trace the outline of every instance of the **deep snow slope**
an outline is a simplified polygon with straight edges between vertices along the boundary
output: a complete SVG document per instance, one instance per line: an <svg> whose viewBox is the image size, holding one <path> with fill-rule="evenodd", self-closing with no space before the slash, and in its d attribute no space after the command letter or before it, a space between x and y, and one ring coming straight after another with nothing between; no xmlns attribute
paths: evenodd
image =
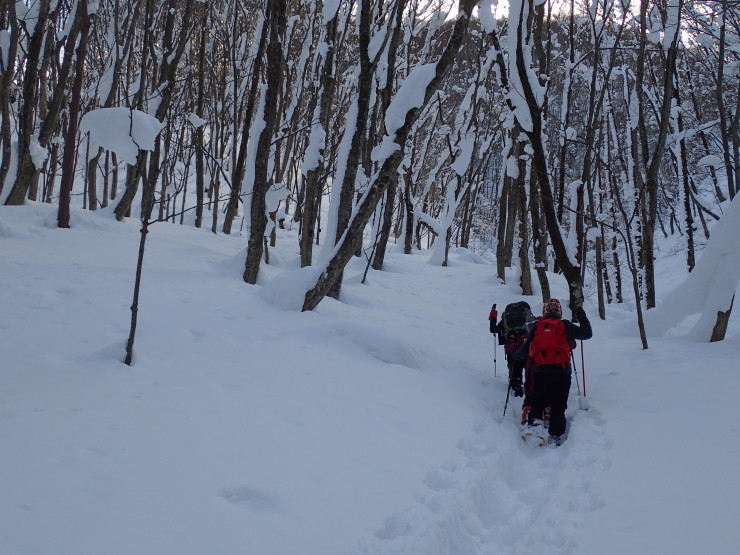
<svg viewBox="0 0 740 555"><path fill-rule="evenodd" d="M22 208L0 207L0 499L0 552L6 554L333 554L732 553L740 540L734 504L740 489L736 474L740 428L733 408L740 381L735 362L740 354L736 319L728 341L714 345L686 342L680 328L642 352L637 339L613 331L634 317L624 308L610 308L607 322L594 321L596 337L583 345L590 410L580 410L575 381L572 391L568 440L558 449L534 449L523 444L517 432L518 401L512 398L504 421L505 363L487 328L489 306L519 300L515 286L497 283L494 265L464 250L455 250L448 269L430 265L427 251L407 257L391 249L384 272L371 272L363 285L364 260L354 260L347 272L341 303L327 298L314 313L281 309L296 292L289 272L298 268L295 231L283 230L258 287L241 281L246 236L215 236L204 230L159 223L152 228L147 247L134 366L123 365L139 236L136 222L115 223L108 213L73 212L73 229L55 230L53 208L33 204ZM554 291L563 300L567 289L552 275Z"/></svg>

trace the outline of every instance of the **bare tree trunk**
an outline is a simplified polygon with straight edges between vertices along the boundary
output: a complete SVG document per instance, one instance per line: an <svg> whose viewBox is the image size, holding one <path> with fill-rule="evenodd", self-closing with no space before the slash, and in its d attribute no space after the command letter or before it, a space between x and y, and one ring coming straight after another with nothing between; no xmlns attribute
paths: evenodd
<svg viewBox="0 0 740 555"><path fill-rule="evenodd" d="M509 214L509 188L507 178L505 178L502 184L501 193L499 200L499 215L497 231L497 247L496 251L497 269L497 276L502 282L506 283L506 262L507 258L506 243L505 237L508 224L508 220L514 218L514 214Z"/></svg>
<svg viewBox="0 0 740 555"><path fill-rule="evenodd" d="M126 347L126 354L124 363L130 366L133 361L133 350L138 319L139 297L142 275L146 241L150 224L150 217L154 199L154 190L155 184L150 184L146 175L142 173L143 181L142 210L140 234L140 239L135 277L134 293L131 308L131 314L130 329ZM146 167L146 151L140 151L142 162L141 166Z"/></svg>
<svg viewBox="0 0 740 555"><path fill-rule="evenodd" d="M372 268L379 271L382 270L387 247L393 222L393 216L397 190L398 188L398 179L395 175L390 183L386 193L386 197L382 214L383 219L380 225L380 232L377 240L376 249L372 262Z"/></svg>
<svg viewBox="0 0 740 555"><path fill-rule="evenodd" d="M322 144L318 152L317 167L309 169L306 173L304 193L304 202L301 217L300 255L302 268L311 265L313 260L313 247L316 231L319 202L323 187L323 181L326 170L325 158L326 140L325 136L329 129L329 122L331 107L334 97L334 70L335 45L338 21L338 12L326 23L325 36L326 51L320 86L321 91L318 109L318 123L321 127Z"/></svg>
<svg viewBox="0 0 740 555"><path fill-rule="evenodd" d="M124 191L114 210L117 220L121 221L130 215L131 205L138 189L138 182L146 168L146 154L139 150L136 164L127 166ZM143 105L143 99L146 91L147 63L153 20L153 0L145 0L145 11L143 24L144 30L141 60L139 71L138 91L132 103L131 109L140 109Z"/></svg>
<svg viewBox="0 0 740 555"><path fill-rule="evenodd" d="M738 143L737 132L737 126L735 126L735 136L731 138L729 132L731 125L727 116L724 100L724 78L725 56L726 34L726 15L728 12L727 0L721 0L722 6L722 20L720 26L718 61L719 62L718 71L716 79L717 85L715 91L720 119L719 124L722 139L723 153L723 158L725 166L728 191L731 201L736 194L735 173L738 162L737 157L735 161L736 167L734 168L732 162L732 148L733 142L736 147Z"/></svg>
<svg viewBox="0 0 740 555"><path fill-rule="evenodd" d="M57 174L59 145L56 143L52 145L50 156L48 172L48 178L45 184L45 188L43 192L43 199L45 203L52 204Z"/></svg>
<svg viewBox="0 0 740 555"><path fill-rule="evenodd" d="M404 119L404 123L395 133L394 142L399 148L383 162L376 177L372 181L363 201L357 210L347 229L346 236L313 288L306 293L302 310L313 310L327 294L334 284L339 279L344 268L352 257L355 245L385 191L394 177L405 155L405 145L412 127L423 109L429 102L432 96L438 89L442 80L451 66L466 34L473 8L477 4L477 0L459 0L459 13L446 47L437 62L435 76L426 87L422 104L407 111Z"/></svg>
<svg viewBox="0 0 740 555"><path fill-rule="evenodd" d="M595 247L597 287L598 309L600 319L606 320L605 297L604 293L605 287L604 279L605 265L603 258L603 238L600 234L596 239Z"/></svg>
<svg viewBox="0 0 740 555"><path fill-rule="evenodd" d="M78 0L75 19L80 21L80 37L76 52L76 63L74 83L72 87L69 114L70 120L64 149L58 215L58 228L70 228L70 211L71 193L74 181L75 160L77 153L77 137L86 52L90 21L87 8L87 0Z"/></svg>
<svg viewBox="0 0 740 555"><path fill-rule="evenodd" d="M655 307L655 266L654 262L655 222L657 215L659 188L659 173L668 137L676 62L679 46L678 42L680 34L676 32L673 37L665 37L671 40L666 57L661 111L656 142L648 160L646 155L646 170L647 214L642 223L643 227L642 242L642 260L644 267L646 305L648 309ZM645 26L644 13L647 9L648 0L641 0L641 21ZM680 26L680 15L684 0L678 0L676 24Z"/></svg>
<svg viewBox="0 0 740 555"><path fill-rule="evenodd" d="M580 267L570 259L561 231L555 208L554 198L550 184L547 157L544 142L543 132L542 109L540 105L530 82L529 68L524 54L526 42L525 35L529 17L524 17L526 6L531 11L534 4L533 0L528 0L522 3L522 10L519 14L516 27L508 32L516 34L515 61L516 68L511 70L517 72L522 86L522 91L530 112L531 130L524 130L530 141L533 151L533 170L535 171L543 203L543 209L550 238L557 261L569 286L570 306L582 306L583 300L582 281Z"/></svg>
<svg viewBox="0 0 740 555"><path fill-rule="evenodd" d="M520 277L520 286L522 290L522 295L528 296L533 295L532 279L530 263L529 257L527 225L527 218L525 213L520 220L520 233L521 243L519 249L519 261L521 274Z"/></svg>
<svg viewBox="0 0 740 555"><path fill-rule="evenodd" d="M17 52L19 39L19 27L14 6L12 10L6 3L9 31L7 35L7 52L3 52L3 56L0 56L0 111L2 119L0 125L0 139L2 143L2 160L0 164L0 194L2 192L9 169L12 155L11 134L11 88L14 84L15 68L15 60Z"/></svg>
<svg viewBox="0 0 740 555"><path fill-rule="evenodd" d="M395 7L395 21L390 41L387 47L388 54L386 76L386 87L382 90L380 111L384 116L391 102L396 70L396 53L401 37L406 0L400 0ZM391 182L386 193L383 215L383 221L378 240L375 246L375 252L372 263L373 270L382 270L387 247L391 232L398 188L398 175Z"/></svg>
<svg viewBox="0 0 740 555"><path fill-rule="evenodd" d="M540 202L540 196L537 190L537 184L534 172L530 171L530 208L532 227L532 232L535 267L542 295L543 301L551 298L549 282L547 275L548 260L547 259L547 236L543 234L544 224L541 213Z"/></svg>
<svg viewBox="0 0 740 555"><path fill-rule="evenodd" d="M114 200L116 198L118 191L118 187L119 169L117 155L113 152L110 153L111 167L111 181L110 196L110 200Z"/></svg>
<svg viewBox="0 0 740 555"><path fill-rule="evenodd" d="M88 201L90 210L96 210L98 204L97 189L98 165L101 157L105 151L101 148L98 148L96 153L92 159L88 160L86 167L86 172L88 184ZM107 176L106 178L104 186L103 200L101 206L103 207L107 206L107 200L105 197L107 193Z"/></svg>
<svg viewBox="0 0 740 555"><path fill-rule="evenodd" d="M415 228L415 222L414 209L412 197L412 180L410 172L406 171L403 175L404 183L404 190L403 201L405 209L405 225L404 248L404 254L411 254L413 248L413 244Z"/></svg>
<svg viewBox="0 0 740 555"><path fill-rule="evenodd" d="M529 256L529 230L528 221L527 198L525 183L527 176L527 161L524 159L520 159L519 169L520 175L517 179L517 188L519 196L519 232L521 244L519 249L520 279L520 286L522 290L522 295L528 296L533 295L532 280Z"/></svg>
<svg viewBox="0 0 740 555"><path fill-rule="evenodd" d="M230 234L232 229L234 219L238 211L238 204L242 191L247 155L247 147L250 136L250 130L259 93L260 76L263 68L263 59L268 37L270 23L266 14L261 30L256 55L252 67L250 90L248 97L239 149L234 171L232 175L232 186L228 204L224 218L223 233Z"/></svg>
<svg viewBox="0 0 740 555"><path fill-rule="evenodd" d="M503 261L504 266L508 267L512 266L515 239L517 230L515 225L520 214L520 207L518 191L518 178L513 178L507 177L505 186L508 190L507 216L505 233L504 238ZM518 149L515 154L518 158Z"/></svg>
<svg viewBox="0 0 740 555"><path fill-rule="evenodd" d="M76 11L62 42L65 48L61 49L59 43L53 48L49 45L50 54L63 52L63 59L51 61L56 73L56 82L51 99L47 104L46 99L46 90L31 97L30 109L33 110L38 103L40 121L38 125L37 144L46 149L54 133L59 129L62 110L68 99L68 81L74 62L75 45L80 31L81 15L80 11ZM34 197L38 187L38 181L41 169L35 167L30 152L24 153L25 145L19 141L19 154L18 171L13 189L5 204L10 204L11 197L16 204L21 202L28 192ZM44 85L39 70L45 75L48 57L44 55L41 61L41 67L30 72L34 86L40 89L39 85ZM53 25L60 12L56 9L47 13L43 18L49 25L47 41L55 41ZM51 9L50 3L42 1L39 13ZM33 42L36 38L34 33ZM20 198L20 202L15 202Z"/></svg>
<svg viewBox="0 0 740 555"><path fill-rule="evenodd" d="M278 98L282 84L284 65L282 43L286 28L286 18L287 0L268 0L269 40L266 51L266 64L271 69L267 73L267 86L265 94L264 126L259 136L255 161L255 176L251 202L251 227L243 278L246 283L256 284L260 265L265 247L265 239L264 235L267 225L265 201L269 183L268 169L273 133L278 117L277 110Z"/></svg>
<svg viewBox="0 0 740 555"><path fill-rule="evenodd" d="M345 166L345 170L340 187L339 204L337 212L337 227L334 239L335 243L340 241L348 227L352 211L356 180L358 171L361 165L362 154L365 149L367 127L372 89L372 75L373 69L369 55L369 50L371 34L372 0L360 0L359 29L359 49L358 53L360 69L357 88L356 115L354 126L351 130L352 134L350 147ZM339 298L343 276L342 267L328 294L331 298ZM362 233L354 237L353 249L355 253L362 244Z"/></svg>
<svg viewBox="0 0 740 555"><path fill-rule="evenodd" d="M22 205L33 177L37 172L32 160L31 152L32 146L32 137L34 133L34 112L39 96L38 80L41 54L49 16L50 0L39 0L35 30L26 43L26 61L23 82L22 102L18 118L18 153L17 172L14 184L5 202L6 205Z"/></svg>
<svg viewBox="0 0 740 555"><path fill-rule="evenodd" d="M729 322L730 317L734 303L735 295L733 295L730 306L726 312L719 311L717 315L717 319L711 335L710 342L722 341L725 337Z"/></svg>
<svg viewBox="0 0 740 555"><path fill-rule="evenodd" d="M201 228L203 223L204 193L205 186L204 181L205 164L204 163L204 136L203 125L199 125L196 130L194 139L195 147L195 159L196 195L195 228ZM207 28L205 25L201 28L198 61L198 87L196 104L197 116L203 118L204 114L205 78L205 60L207 33Z"/></svg>
<svg viewBox="0 0 740 555"><path fill-rule="evenodd" d="M677 118L677 127L680 138L679 145L679 158L676 162L678 171L680 165L680 172L676 172L682 176L682 182L677 185L683 188L683 207L684 213L685 229L687 240L687 265L690 272L695 267L695 255L694 224L692 208L692 201L688 163L688 151L684 135L683 114L679 111ZM676 70L674 77L676 82L674 93L674 97L678 105L680 105L680 96L678 74Z"/></svg>
<svg viewBox="0 0 740 555"><path fill-rule="evenodd" d="M176 73L180 61L190 41L191 27L193 23L194 0L185 0L185 6L178 5L178 0L167 0L165 6L163 43L164 51L161 55L161 64L156 85L159 101L153 115L160 121L164 121L171 106L173 92L178 82ZM147 170L138 164L128 168L130 176L127 180L126 189L114 211L119 222L129 213L142 173ZM151 4L153 0L147 0L143 52L149 52L149 42L151 38L154 16ZM138 94L138 105L141 106L141 101L146 92L147 55L142 55L141 79ZM154 173L150 173L149 179L156 183L159 173L159 156L153 156L152 160ZM174 27L177 13L182 13L181 27L176 34ZM155 183L150 185L156 187Z"/></svg>

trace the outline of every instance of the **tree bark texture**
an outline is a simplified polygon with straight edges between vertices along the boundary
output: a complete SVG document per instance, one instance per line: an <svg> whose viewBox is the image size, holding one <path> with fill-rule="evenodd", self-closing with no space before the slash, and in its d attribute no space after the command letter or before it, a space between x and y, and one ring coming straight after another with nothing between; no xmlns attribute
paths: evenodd
<svg viewBox="0 0 740 555"><path fill-rule="evenodd" d="M266 66L271 69L267 73L267 85L265 93L264 126L259 136L255 161L255 177L251 203L251 227L243 278L246 283L256 284L265 245L265 235L267 220L265 201L270 182L268 174L270 152L273 134L278 117L277 110L278 98L282 84L284 68L282 41L285 35L287 0L269 0L267 10L269 22L269 40L266 50Z"/></svg>
<svg viewBox="0 0 740 555"><path fill-rule="evenodd" d="M80 34L79 43L76 50L76 62L75 73L69 110L69 122L63 155L62 174L60 185L60 196L58 214L58 228L70 228L70 210L71 194L74 182L75 164L77 153L77 137L85 61L87 50L87 44L90 22L87 7L87 0L78 0L75 19L80 21Z"/></svg>
<svg viewBox="0 0 740 555"><path fill-rule="evenodd" d="M326 55L321 76L318 120L324 136L323 145L319 152L319 159L316 167L307 171L305 178L304 201L301 220L300 255L302 268L311 265L313 260L313 247L316 231L319 202L323 190L326 168L325 159L326 141L325 137L329 130L329 118L334 95L335 67L334 63L335 47L338 19L338 13L326 23L325 35L326 47Z"/></svg>
<svg viewBox="0 0 740 555"><path fill-rule="evenodd" d="M6 205L23 205L27 192L36 170L31 156L32 138L35 130L34 115L39 96L39 89L38 84L40 59L49 16L50 0L39 0L37 17L34 32L27 42L26 66L23 81L23 99L18 118L18 165L16 177L12 188L5 202Z"/></svg>

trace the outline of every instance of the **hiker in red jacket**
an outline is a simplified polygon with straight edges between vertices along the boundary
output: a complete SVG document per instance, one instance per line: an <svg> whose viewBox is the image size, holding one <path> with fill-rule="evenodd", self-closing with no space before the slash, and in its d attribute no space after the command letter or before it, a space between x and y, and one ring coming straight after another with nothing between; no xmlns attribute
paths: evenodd
<svg viewBox="0 0 740 555"><path fill-rule="evenodd" d="M560 445L566 428L565 412L571 383L571 352L576 340L585 340L592 337L592 328L584 310L579 306L576 310L578 324L562 319L562 308L558 299L547 299L543 306L543 316L537 320L524 344L514 353L513 358L520 360L531 358L532 371L527 384L531 409L527 417L527 426L533 428L541 428L543 424L543 414L545 407L551 407L548 443Z"/></svg>

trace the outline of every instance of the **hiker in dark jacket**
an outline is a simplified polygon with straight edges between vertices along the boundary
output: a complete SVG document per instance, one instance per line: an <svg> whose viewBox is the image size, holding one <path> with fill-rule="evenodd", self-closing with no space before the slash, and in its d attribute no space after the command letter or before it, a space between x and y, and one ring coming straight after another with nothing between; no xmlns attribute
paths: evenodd
<svg viewBox="0 0 740 555"><path fill-rule="evenodd" d="M526 328L527 324L525 315L524 325L520 328L509 330L507 329L505 317L502 317L501 321L497 321L497 312L493 311L489 317L490 321L490 332L497 336L499 345L503 345L507 363L508 370L509 386L516 397L522 397L525 393L523 381L524 362L515 359L511 356L523 343L527 333ZM517 305L522 305L526 306L526 312L531 319L531 313L529 305L525 302L520 302L507 305L507 310L511 307Z"/></svg>
<svg viewBox="0 0 740 555"><path fill-rule="evenodd" d="M577 324L562 318L562 308L558 299L548 299L543 306L543 315L534 325L523 345L512 354L514 359L524 361L531 357L532 372L527 384L531 409L527 416L528 427L542 426L544 407L551 407L549 427L549 443L560 445L566 426L565 412L571 383L571 352L576 340L586 340L592 338L592 328L584 310L580 306L576 308ZM560 345L555 345L549 341L549 337L557 337ZM543 335L538 338L538 333Z"/></svg>
<svg viewBox="0 0 740 555"><path fill-rule="evenodd" d="M526 338L526 332L520 332L518 335L512 334L505 338L504 346L509 372L509 385L514 393L515 397L520 397L524 396L524 383L523 381L524 361L517 360L512 357L513 353L523 344Z"/></svg>

